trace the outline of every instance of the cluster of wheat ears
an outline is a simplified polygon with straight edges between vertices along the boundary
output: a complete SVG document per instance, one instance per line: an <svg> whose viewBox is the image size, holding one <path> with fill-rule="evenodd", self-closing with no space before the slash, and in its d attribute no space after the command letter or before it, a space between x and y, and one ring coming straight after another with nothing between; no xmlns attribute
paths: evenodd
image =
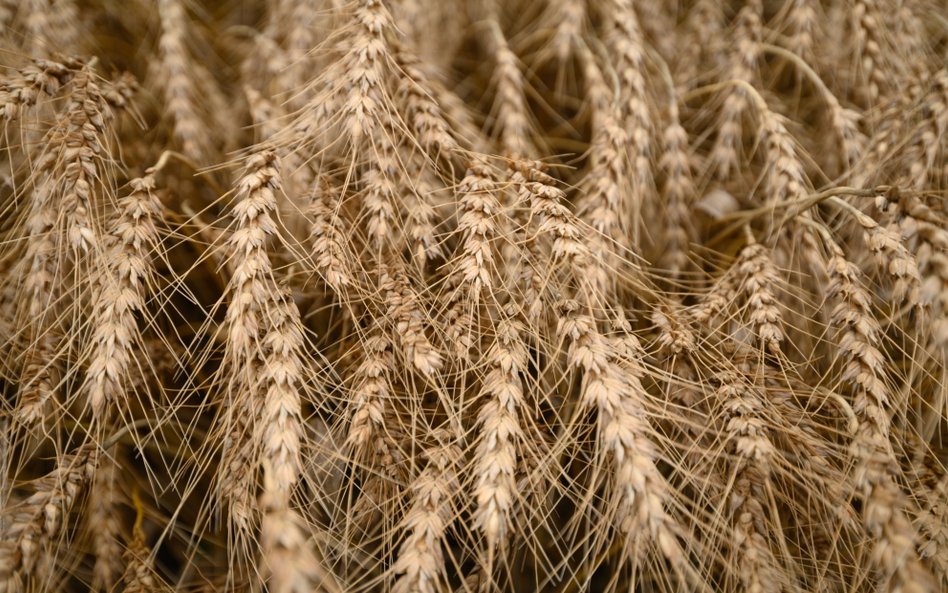
<svg viewBox="0 0 948 593"><path fill-rule="evenodd" d="M948 9L942 0L228 0L0 0L0 592L430 593L559 592L937 593L948 586Z"/></svg>

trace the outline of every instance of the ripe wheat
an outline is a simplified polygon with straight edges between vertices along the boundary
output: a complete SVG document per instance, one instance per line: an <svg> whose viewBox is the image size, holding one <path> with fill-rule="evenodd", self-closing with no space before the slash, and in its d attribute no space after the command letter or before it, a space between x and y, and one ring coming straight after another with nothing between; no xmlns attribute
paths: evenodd
<svg viewBox="0 0 948 593"><path fill-rule="evenodd" d="M948 589L948 12L938 0L300 0L201 2L178 0L0 0L0 593L102 592L273 593L730 592L931 593Z"/></svg>

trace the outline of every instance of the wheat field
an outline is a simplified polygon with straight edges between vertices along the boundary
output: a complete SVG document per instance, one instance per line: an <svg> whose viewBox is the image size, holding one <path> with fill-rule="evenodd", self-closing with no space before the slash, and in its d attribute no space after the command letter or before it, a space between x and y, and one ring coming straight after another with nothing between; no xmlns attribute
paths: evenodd
<svg viewBox="0 0 948 593"><path fill-rule="evenodd" d="M738 593L935 593L948 590L948 9L942 0L0 0L0 593L443 593Z"/></svg>

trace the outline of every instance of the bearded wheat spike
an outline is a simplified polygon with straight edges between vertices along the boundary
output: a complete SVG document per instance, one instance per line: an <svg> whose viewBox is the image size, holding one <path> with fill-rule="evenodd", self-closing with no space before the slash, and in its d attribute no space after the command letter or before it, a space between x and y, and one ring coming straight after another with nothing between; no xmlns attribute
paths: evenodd
<svg viewBox="0 0 948 593"><path fill-rule="evenodd" d="M779 203L796 200L806 196L806 178L802 165L798 159L792 139L780 117L762 104L759 109L760 125L760 133L766 147L767 168L765 181L767 190L765 201Z"/></svg>
<svg viewBox="0 0 948 593"><path fill-rule="evenodd" d="M26 0L20 4L25 14L25 21L30 56L38 58L64 52L75 52L79 35L79 12L74 0Z"/></svg>
<svg viewBox="0 0 948 593"><path fill-rule="evenodd" d="M431 343L426 334L427 318L422 308L420 296L399 264L392 269L383 268L380 280L381 288L384 293L388 316L394 321L392 329L402 347L405 360L425 376L434 375L442 366L442 355Z"/></svg>
<svg viewBox="0 0 948 593"><path fill-rule="evenodd" d="M474 492L478 507L475 514L477 523L486 540L490 564L498 547L504 542L511 523L510 516L516 494L515 474L518 460L518 442L523 436L519 415L524 403L522 373L526 370L527 352L522 337L524 329L512 311L504 311L496 329L497 337L486 355L490 367L482 382L482 395L489 398L478 413L478 423L482 431L481 440L475 454L475 466L476 484Z"/></svg>
<svg viewBox="0 0 948 593"><path fill-rule="evenodd" d="M865 87L859 90L865 94L865 98L870 105L876 103L880 97L888 88L891 82L886 72L886 58L884 54L887 47L883 39L883 34L880 21L882 17L876 0L855 0L852 11L852 26L854 34L853 40L854 48L859 67L859 75Z"/></svg>
<svg viewBox="0 0 948 593"><path fill-rule="evenodd" d="M460 198L457 233L460 237L459 249L448 278L448 287L451 292L447 316L449 325L447 331L447 338L457 345L456 352L461 358L466 358L475 344L471 335L484 291L489 293L493 290L496 264L492 242L501 230L497 220L502 211L500 204L495 196L496 188L491 172L484 164L473 163L470 167L458 187Z"/></svg>
<svg viewBox="0 0 948 593"><path fill-rule="evenodd" d="M498 21L496 0L492 0L489 4L491 8L489 20L489 46L496 64L496 69L493 75L493 82L495 86L495 101L497 114L495 126L500 139L500 146L503 153L510 156L520 158L530 155L532 150L531 132L524 92L526 85L516 55L511 49Z"/></svg>
<svg viewBox="0 0 948 593"><path fill-rule="evenodd" d="M273 593L300 593L317 591L329 593L336 593L340 590L333 576L323 568L301 524L302 519L297 512L273 500L281 498L273 492L276 486L272 485L268 477L269 473L264 471L264 491L260 503L263 512L260 534L261 546L264 551L263 567L266 575L267 589Z"/></svg>
<svg viewBox="0 0 948 593"><path fill-rule="evenodd" d="M263 405L258 422L261 432L255 439L262 444L261 460L267 464L271 473L268 495L279 498L271 503L288 506L293 489L298 480L302 465L300 457L300 444L302 437L302 402L301 391L304 387L303 351L304 343L303 329L295 302L286 291L277 290L270 294L264 319L267 329L262 338L262 361L259 378L264 390Z"/></svg>
<svg viewBox="0 0 948 593"><path fill-rule="evenodd" d="M395 220L398 213L396 206L399 202L398 197L403 189L402 178L402 166L399 160L395 143L396 130L386 124L373 139L373 147L376 157L373 163L364 174L362 180L365 186L362 206L368 218L367 231L373 248L377 253L382 251L386 245L395 242Z"/></svg>
<svg viewBox="0 0 948 593"><path fill-rule="evenodd" d="M631 164L631 189L623 194L620 211L625 218L622 222L622 228L631 229L634 244L638 244L638 235L642 220L643 206L652 188L651 160L652 156L652 118L649 109L645 71L645 45L643 36L632 0L607 0L606 6L611 17L611 27L606 34L606 41L614 58L613 66L619 78L619 102L625 129L625 135L630 148L628 157Z"/></svg>
<svg viewBox="0 0 948 593"><path fill-rule="evenodd" d="M35 59L32 64L0 78L0 120L7 122L18 119L36 105L44 95L50 97L55 96L63 85L67 83L73 77L77 63L68 62L63 63L41 59Z"/></svg>
<svg viewBox="0 0 948 593"><path fill-rule="evenodd" d="M228 348L235 367L239 369L255 355L254 348L260 336L261 316L271 275L271 264L265 249L267 238L276 232L276 226L270 215L276 208L276 192L280 189L276 154L268 151L253 155L247 161L245 174L237 184L237 202L233 209L236 227L228 242L233 259L233 274L230 285L232 295L226 316L226 325L228 332Z"/></svg>
<svg viewBox="0 0 948 593"><path fill-rule="evenodd" d="M497 237L499 231L496 219L501 213L500 204L494 196L494 183L490 171L483 165L474 164L470 168L458 187L460 197L457 233L460 237L459 252L449 282L458 289L464 288L470 298L476 301L480 298L482 291L490 291L493 284L491 278L495 264L491 242Z"/></svg>
<svg viewBox="0 0 948 593"><path fill-rule="evenodd" d="M692 85L704 74L701 70L702 66L717 63L717 57L721 50L721 42L719 38L724 20L724 10L725 6L715 0L696 0L685 17L685 26L688 33L695 42L686 47L682 48L673 72L674 79L676 86L683 87Z"/></svg>
<svg viewBox="0 0 948 593"><path fill-rule="evenodd" d="M433 173L426 169L417 174L417 178L414 189L408 196L407 216L410 236L412 243L412 254L419 270L424 270L428 263L444 259L444 251L436 227L438 216L435 207L432 203L432 198L441 187Z"/></svg>
<svg viewBox="0 0 948 593"><path fill-rule="evenodd" d="M620 531L628 537L644 532L668 561L680 569L686 561L677 536L682 530L668 513L671 506L669 485L657 467L657 453L651 440L641 399L645 394L640 378L645 375L640 360L640 347L632 334L625 334L613 342L599 333L592 318L580 311L580 304L574 301L566 301L557 329L557 334L567 341L567 356L569 367L583 372L582 405L597 411L597 436L600 447L608 453L614 464L613 495L619 506L615 520Z"/></svg>
<svg viewBox="0 0 948 593"><path fill-rule="evenodd" d="M749 100L743 88L735 87L725 97L716 141L710 156L714 172L719 179L727 179L740 163L740 150L743 132L742 118L749 105ZM728 79L749 82L754 81L760 49L762 8L760 0L752 0L741 9L736 18L736 46L731 57L727 74Z"/></svg>
<svg viewBox="0 0 948 593"><path fill-rule="evenodd" d="M221 498L229 503L231 521L243 532L249 531L255 512L254 493L256 469L253 436L255 425L253 421L259 401L256 393L258 373L262 371L258 355L264 335L264 320L273 291L277 289L273 284L271 263L266 250L267 239L277 231L270 214L276 207L276 193L281 186L276 155L271 150L250 155L245 170L236 187L237 200L232 212L236 226L227 243L232 259L233 272L228 288L229 301L224 322L226 333L224 362L233 374L225 378L226 400L224 452L219 475Z"/></svg>
<svg viewBox="0 0 948 593"><path fill-rule="evenodd" d="M362 359L355 373L352 400L353 411L348 433L347 442L360 451L364 450L384 428L386 407L391 397L391 377L395 370L394 359L390 341L376 323L361 344Z"/></svg>
<svg viewBox="0 0 948 593"><path fill-rule="evenodd" d="M813 0L794 0L788 4L789 8L787 16L790 35L788 41L788 48L803 58L809 60L814 54L814 33L817 23L817 14Z"/></svg>
<svg viewBox="0 0 948 593"><path fill-rule="evenodd" d="M460 454L455 448L447 445L440 445L427 451L428 461L426 467L411 483L411 506L405 514L400 527L406 536L400 548L392 569L395 579L392 588L393 593L434 593L443 590L445 563L443 547L445 536L451 521L453 509L452 499L458 490L458 480L455 468L456 461Z"/></svg>
<svg viewBox="0 0 948 593"><path fill-rule="evenodd" d="M340 210L341 206L338 195L338 189L334 187L329 179L317 179L312 188L310 214L312 221L310 228L310 237L313 248L313 259L317 269L327 284L340 296L344 295L344 290L353 282L348 267L349 256L344 225Z"/></svg>
<svg viewBox="0 0 948 593"><path fill-rule="evenodd" d="M919 532L920 542L918 549L921 558L930 562L939 578L942 585L948 583L948 521L945 516L948 512L948 474L943 474L933 485L923 488L923 493L927 495L925 504L914 522Z"/></svg>
<svg viewBox="0 0 948 593"><path fill-rule="evenodd" d="M773 354L778 354L784 338L782 326L782 317L775 291L780 279L767 248L757 243L752 243L742 250L735 268L742 277L741 287L750 310L749 320L754 327L759 343Z"/></svg>
<svg viewBox="0 0 948 593"><path fill-rule="evenodd" d="M17 418L25 425L30 426L42 420L48 415L50 404L53 400L56 392L53 375L51 371L55 349L55 342L51 330L47 329L46 334L33 343L28 351L26 363L22 374L19 400L17 406Z"/></svg>
<svg viewBox="0 0 948 593"><path fill-rule="evenodd" d="M609 270L618 268L620 258L614 244L620 245L628 225L622 206L622 198L627 188L624 181L628 169L625 148L628 138L622 123L621 109L605 81L600 68L589 50L584 49L579 52L582 62L587 94L592 111L591 122L590 170L586 176L587 186L583 200L578 209L579 217L597 232L588 241L594 265L592 272L595 277L594 283L602 293L611 290L612 283Z"/></svg>
<svg viewBox="0 0 948 593"><path fill-rule="evenodd" d="M572 0L553 0L548 7L552 20L555 24L555 31L551 42L554 53L558 61L562 63L567 60L576 47L581 44L583 26L585 21L587 8L585 2L576 2Z"/></svg>
<svg viewBox="0 0 948 593"><path fill-rule="evenodd" d="M195 81L191 57L187 44L190 28L187 14L181 0L158 0L158 13L161 26L161 35L159 39L161 66L166 82L164 89L165 102L173 120L174 135L185 155L197 162L201 162L212 154L212 149L208 142L210 131L198 107L199 90Z"/></svg>
<svg viewBox="0 0 948 593"><path fill-rule="evenodd" d="M364 137L373 138L379 137L378 123L382 118L382 113L388 110L390 101L385 86L389 66L392 59L385 34L392 28L391 17L382 0L360 0L352 17L354 30L350 37L348 51L343 62L344 68L340 73L347 82L344 89L354 89L341 108L352 144L357 147Z"/></svg>
<svg viewBox="0 0 948 593"><path fill-rule="evenodd" d="M54 543L62 531L74 503L84 487L94 477L97 461L95 445L87 444L68 455L62 457L54 470L36 482L33 493L21 504L4 509L3 529L0 538L0 592L12 593L26 589L26 582L52 551L49 546Z"/></svg>
<svg viewBox="0 0 948 593"><path fill-rule="evenodd" d="M126 568L123 580L126 593L166 593L169 589L158 576L155 571L153 554L146 541L144 532L140 526L136 525L132 537L124 554Z"/></svg>
<svg viewBox="0 0 948 593"><path fill-rule="evenodd" d="M884 379L884 356L876 347L881 329L871 314L869 297L859 283L859 272L847 259L837 245L830 243L831 257L828 263L830 282L829 294L839 302L833 313L833 324L841 331L840 348L847 361L842 377L854 390L853 409L859 422L858 430L851 445L857 464L856 483L864 500L863 519L865 527L873 538L872 557L879 567L879 582L895 591L934 591L934 581L930 572L920 561L915 547L917 534L905 516L908 501L895 480L898 466L891 442L891 421L893 410L899 407L891 398Z"/></svg>
<svg viewBox="0 0 948 593"><path fill-rule="evenodd" d="M298 92L307 82L313 62L311 52L312 48L318 45L321 25L320 20L320 7L305 0L288 2L287 11L289 18L286 24L289 29L285 34L284 43L288 64L278 72L277 78L281 91L289 94L287 102L292 111L304 107L303 94Z"/></svg>
<svg viewBox="0 0 948 593"><path fill-rule="evenodd" d="M688 267L688 253L694 230L689 214L689 206L693 199L694 189L691 168L691 160L688 154L688 136L679 119L677 101L674 101L669 110L669 123L663 134L664 151L660 160L659 165L665 175L663 188L669 232L667 248L662 257L662 262L674 278Z"/></svg>
<svg viewBox="0 0 948 593"><path fill-rule="evenodd" d="M705 294L701 295L700 301L693 306L691 314L695 321L700 324L705 324L725 311L738 294L740 279L736 268L733 264L717 280Z"/></svg>
<svg viewBox="0 0 948 593"><path fill-rule="evenodd" d="M125 385L130 368L133 347L141 341L140 330L134 314L142 312L150 287L154 284L150 253L157 247L157 230L155 225L161 214L161 206L154 194L155 180L150 176L130 181L131 193L120 201L121 214L111 234L111 256L97 292L93 352L87 375L86 392L95 419L103 421L109 412L107 405L117 405L121 414L127 414L128 403Z"/></svg>
<svg viewBox="0 0 948 593"><path fill-rule="evenodd" d="M920 275L916 259L906 247L898 232L882 226L864 214L853 212L856 217L857 221L864 230L864 241L874 256L877 263L893 280L893 298L899 301L903 301L911 308L919 303Z"/></svg>
<svg viewBox="0 0 948 593"><path fill-rule="evenodd" d="M114 113L101 86L95 80L92 70L86 67L76 73L71 82L69 99L61 122L48 133L47 146L53 149L44 156L47 160L39 168L50 170L51 177L43 181L50 184L46 190L60 203L65 215L65 240L76 252L100 248L101 231L95 227L93 203L99 192L111 193L111 182L108 137Z"/></svg>
<svg viewBox="0 0 948 593"><path fill-rule="evenodd" d="M770 477L771 462L775 454L774 446L769 437L765 416L766 403L754 387L745 384L745 379L735 371L726 371L715 376L720 385L714 396L718 403L722 407L728 448L736 458L730 470L733 474L733 483L728 502L737 572L745 591L777 592L783 589L783 572L779 566L770 545L767 514L772 506L768 498L772 488Z"/></svg>
<svg viewBox="0 0 948 593"><path fill-rule="evenodd" d="M119 504L123 497L119 490L118 477L118 463L106 454L95 474L90 490L88 524L87 529L92 536L95 559L92 588L96 591L111 591L123 572L121 534L122 528L119 516Z"/></svg>
<svg viewBox="0 0 948 593"><path fill-rule="evenodd" d="M399 89L405 97L408 119L418 137L421 146L431 153L448 157L460 153L461 149L453 135L450 124L445 117L442 108L436 99L435 94L418 58L403 49L396 54L397 61L404 74L398 80Z"/></svg>
<svg viewBox="0 0 948 593"><path fill-rule="evenodd" d="M519 169L512 174L512 181L517 185L519 201L529 205L531 215L537 222L537 234L551 234L553 241L550 256L553 261L567 261L570 267L580 267L588 258L588 248L581 239L582 234L570 210L563 204L566 196L562 190L556 187L554 179L542 171L542 166L538 163L527 162L519 164Z"/></svg>

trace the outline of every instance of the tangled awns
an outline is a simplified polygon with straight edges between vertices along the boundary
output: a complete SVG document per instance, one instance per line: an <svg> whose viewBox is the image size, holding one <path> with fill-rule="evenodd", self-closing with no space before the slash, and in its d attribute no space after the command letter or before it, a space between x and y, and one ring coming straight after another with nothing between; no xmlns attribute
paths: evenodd
<svg viewBox="0 0 948 593"><path fill-rule="evenodd" d="M616 593L937 593L948 589L948 8L934 0L0 0L0 593Z"/></svg>

